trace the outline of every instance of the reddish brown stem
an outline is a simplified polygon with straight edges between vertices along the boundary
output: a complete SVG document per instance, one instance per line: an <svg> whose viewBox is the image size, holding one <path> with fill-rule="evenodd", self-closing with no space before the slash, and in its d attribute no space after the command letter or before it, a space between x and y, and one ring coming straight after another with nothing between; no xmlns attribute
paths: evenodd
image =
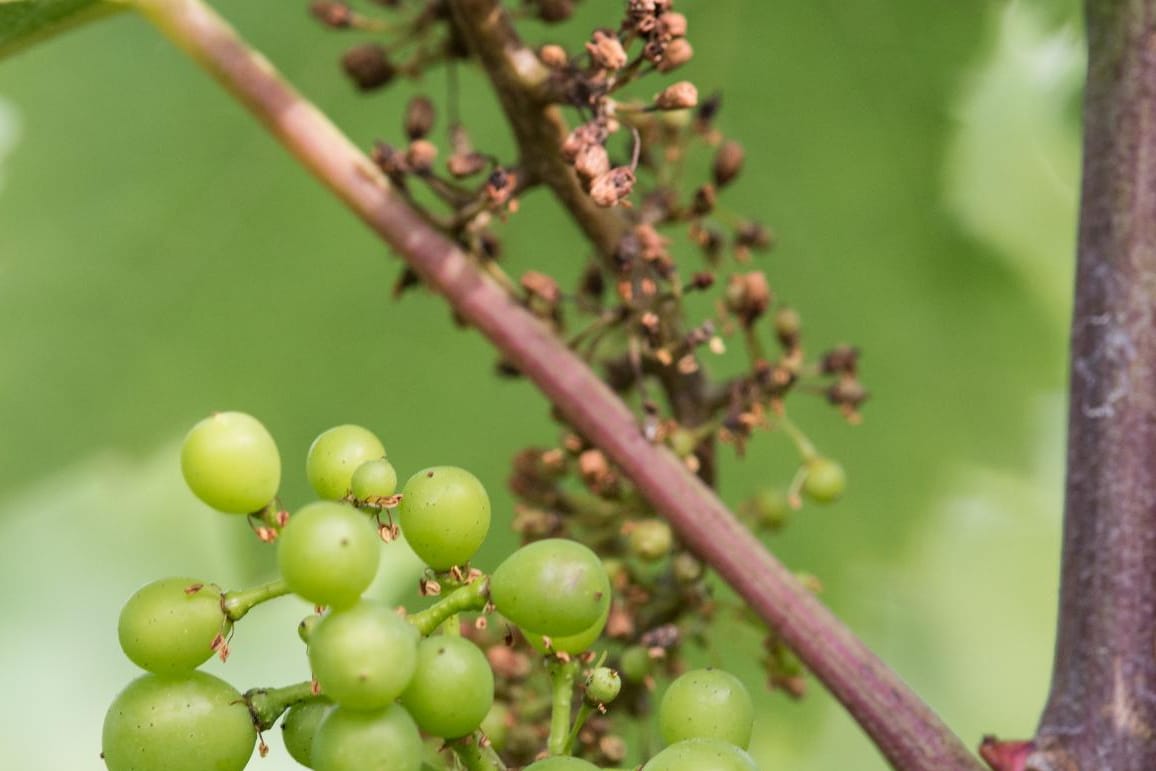
<svg viewBox="0 0 1156 771"><path fill-rule="evenodd" d="M1092 0L1087 4L1089 67L1085 99L1085 154L1075 306L1073 319L1066 496L1058 634L1051 692L1028 767L1037 771L1140 771L1156 768L1156 436L1156 16L1156 0Z"/></svg>
<svg viewBox="0 0 1156 771"><path fill-rule="evenodd" d="M276 138L452 304L457 313L485 334L497 348L547 395L575 427L603 449L633 480L655 508L669 518L685 542L718 571L766 622L772 625L858 721L895 768L907 771L972 771L983 768L934 713L738 523L712 491L691 474L672 453L645 441L632 414L601 380L550 331L487 279L467 256L425 222L395 194L377 169L329 120L290 87L211 10L198 0L147 0L140 5L153 21L251 110Z"/></svg>

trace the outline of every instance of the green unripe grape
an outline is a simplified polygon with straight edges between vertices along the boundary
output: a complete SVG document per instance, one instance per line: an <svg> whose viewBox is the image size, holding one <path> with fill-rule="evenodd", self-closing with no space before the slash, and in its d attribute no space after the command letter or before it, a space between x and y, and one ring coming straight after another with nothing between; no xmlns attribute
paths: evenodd
<svg viewBox="0 0 1156 771"><path fill-rule="evenodd" d="M556 653L577 654L589 650L601 636L608 619L611 605L607 604L602 616L590 627L574 635L550 637L550 646L546 645L544 636L526 630L522 632L526 640L534 649L543 654Z"/></svg>
<svg viewBox="0 0 1156 771"><path fill-rule="evenodd" d="M392 609L376 603L364 601L346 610L333 611L318 624L310 638L308 654L313 673L323 693L341 706L358 710L374 710L382 708L400 696L410 682L416 669L419 635L414 626L398 616Z"/></svg>
<svg viewBox="0 0 1156 771"><path fill-rule="evenodd" d="M628 536L629 545L632 553L641 559L650 562L660 560L669 554L673 544L673 534L671 528L665 521L658 519L645 519L633 523Z"/></svg>
<svg viewBox="0 0 1156 771"><path fill-rule="evenodd" d="M238 412L220 412L203 419L190 430L181 447L181 468L185 481L194 494L210 507L225 513L247 514L261 511L276 495L280 484L281 470L280 456L273 438L262 424L250 415Z"/></svg>
<svg viewBox="0 0 1156 771"><path fill-rule="evenodd" d="M608 704L616 699L621 689L621 679L617 671L607 667L596 667L586 678L585 687L587 700L597 704Z"/></svg>
<svg viewBox="0 0 1156 771"><path fill-rule="evenodd" d="M372 711L357 711L338 706L334 708L324 717L314 737L312 756L313 768L317 771L418 771L422 766L424 747L418 728L406 710L397 704L389 704L383 708Z"/></svg>
<svg viewBox="0 0 1156 771"><path fill-rule="evenodd" d="M638 683L643 681L651 672L652 660L647 649L641 646L635 645L625 649L619 657L619 670L623 677L631 682Z"/></svg>
<svg viewBox="0 0 1156 771"><path fill-rule="evenodd" d="M413 677L399 700L424 733L448 739L465 736L479 727L492 706L494 697L494 676L487 658L475 644L465 638L437 635L422 640L418 647L417 667Z"/></svg>
<svg viewBox="0 0 1156 771"><path fill-rule="evenodd" d="M481 724L480 729L490 741L496 751L501 752L505 750L510 727L512 722L512 715L508 707L500 702L494 702Z"/></svg>
<svg viewBox="0 0 1156 771"><path fill-rule="evenodd" d="M385 448L377 437L367 429L354 425L341 425L325 431L316 438L308 450L306 462L307 478L319 497L329 500L341 500L350 490L353 473L365 462L386 457Z"/></svg>
<svg viewBox="0 0 1156 771"><path fill-rule="evenodd" d="M498 610L522 629L552 637L573 635L588 629L605 613L611 599L609 579L599 557L585 545L565 539L548 539L532 543L514 552L494 571L490 581L491 598Z"/></svg>
<svg viewBox="0 0 1156 771"><path fill-rule="evenodd" d="M741 504L742 512L749 516L755 526L763 527L773 530L780 529L790 517L791 509L787 494L780 488L767 487L761 489L751 498Z"/></svg>
<svg viewBox="0 0 1156 771"><path fill-rule="evenodd" d="M302 619L298 626L298 635L302 642L308 644L311 638L312 634L316 627L321 621L322 617L316 614L312 614Z"/></svg>
<svg viewBox="0 0 1156 771"><path fill-rule="evenodd" d="M526 767L524 771L598 771L598 766L578 758L566 756L555 756L538 761Z"/></svg>
<svg viewBox="0 0 1156 771"><path fill-rule="evenodd" d="M434 570L443 571L468 562L485 540L491 521L491 505L484 486L474 475L463 469L447 465L421 470L409 478L402 491L403 497L398 509L399 524L407 541L416 554Z"/></svg>
<svg viewBox="0 0 1156 771"><path fill-rule="evenodd" d="M320 697L295 704L288 710L281 722L283 743L291 757L305 767L312 767L312 749L317 729L324 718L333 707L333 703L328 698Z"/></svg>
<svg viewBox="0 0 1156 771"><path fill-rule="evenodd" d="M804 479L802 490L810 498L821 503L829 503L838 500L844 493L846 486L846 474L842 466L837 462L829 458L818 456L806 461L806 475Z"/></svg>
<svg viewBox="0 0 1156 771"><path fill-rule="evenodd" d="M356 602L375 577L380 559L381 545L378 533L365 515L352 507L334 502L322 501L307 505L292 516L277 541L277 555L280 572L293 592L314 604L339 608L349 606Z"/></svg>
<svg viewBox="0 0 1156 771"><path fill-rule="evenodd" d="M749 754L740 748L721 740L700 738L681 741L671 745L656 755L643 767L643 771L759 771L758 767Z"/></svg>
<svg viewBox="0 0 1156 771"><path fill-rule="evenodd" d="M742 682L728 672L716 669L701 669L687 672L671 683L663 697L659 709L659 727L664 740L670 744L693 738L717 739L745 749L749 746L753 725L754 709L751 697Z"/></svg>
<svg viewBox="0 0 1156 771"><path fill-rule="evenodd" d="M361 464L353 473L350 484L353 496L362 501L372 498L385 498L395 494L397 486L397 474L392 464L386 458L377 458Z"/></svg>
<svg viewBox="0 0 1156 771"><path fill-rule="evenodd" d="M239 771L245 768L255 745L257 734L247 707L240 701L241 695L227 683L206 673L195 671L169 678L148 673L133 681L116 697L105 716L102 735L102 755L108 771Z"/></svg>
<svg viewBox="0 0 1156 771"><path fill-rule="evenodd" d="M226 618L221 608L221 592L219 587L189 578L167 578L150 583L132 595L121 611L118 623L118 635L121 647L129 659L142 668L157 674L173 675L194 670L213 655L212 645L218 634L227 631Z"/></svg>

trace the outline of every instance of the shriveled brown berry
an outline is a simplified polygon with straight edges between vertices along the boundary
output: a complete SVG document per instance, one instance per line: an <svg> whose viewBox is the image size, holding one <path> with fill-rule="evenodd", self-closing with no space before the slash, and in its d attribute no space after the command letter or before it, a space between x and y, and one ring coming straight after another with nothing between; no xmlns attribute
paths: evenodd
<svg viewBox="0 0 1156 771"><path fill-rule="evenodd" d="M586 43L585 47L594 63L606 70L616 70L622 68L627 62L627 54L617 36L611 31L600 29L594 31L591 42Z"/></svg>
<svg viewBox="0 0 1156 771"><path fill-rule="evenodd" d="M693 56L693 47L683 38L678 38L669 42L663 49L662 55L657 64L657 69L662 72L669 72L689 62Z"/></svg>
<svg viewBox="0 0 1156 771"><path fill-rule="evenodd" d="M698 91L694 84L688 81L680 81L669 86L655 97L655 106L662 110L677 110L693 108L698 104Z"/></svg>
<svg viewBox="0 0 1156 771"><path fill-rule="evenodd" d="M622 203L629 195L633 188L635 181L634 171L627 167L616 167L595 178L591 184L590 193L591 197L597 205L604 207L611 207Z"/></svg>
<svg viewBox="0 0 1156 771"><path fill-rule="evenodd" d="M712 171L715 182L719 187L724 187L734 180L741 171L745 156L745 152L741 144L732 140L726 140L719 147L715 154Z"/></svg>
<svg viewBox="0 0 1156 771"><path fill-rule="evenodd" d="M430 172L436 159L438 152L437 146L425 139L414 139L410 144L407 150L406 157L407 164L412 171L418 174L426 174Z"/></svg>
<svg viewBox="0 0 1156 771"><path fill-rule="evenodd" d="M545 44L538 50L539 58L543 64L552 69L561 69L567 66L569 62L569 58L565 50L562 46L555 44Z"/></svg>
<svg viewBox="0 0 1156 771"><path fill-rule="evenodd" d="M333 0L315 0L310 6L310 14L321 23L333 28L348 28L353 23L353 13L349 6L344 3Z"/></svg>
<svg viewBox="0 0 1156 771"><path fill-rule="evenodd" d="M574 163L575 169L581 177L588 181L593 180L610 170L610 163L609 156L605 148L600 144L590 144L583 147L576 156Z"/></svg>
<svg viewBox="0 0 1156 771"><path fill-rule="evenodd" d="M772 299L771 291L765 275L761 270L749 273L732 275L728 281L725 294L726 305L747 327L765 312Z"/></svg>
<svg viewBox="0 0 1156 771"><path fill-rule="evenodd" d="M386 85L394 78L396 71L389 59L385 48L376 44L363 44L350 49L344 55L341 61L343 69L361 91L371 91Z"/></svg>
<svg viewBox="0 0 1156 771"><path fill-rule="evenodd" d="M431 100L424 96L417 96L410 100L405 111L404 128L407 137L412 140L425 138L433 128L436 115L436 110Z"/></svg>
<svg viewBox="0 0 1156 771"><path fill-rule="evenodd" d="M685 15L677 12L666 12L659 17L658 22L659 34L665 37L672 38L686 37L688 24Z"/></svg>

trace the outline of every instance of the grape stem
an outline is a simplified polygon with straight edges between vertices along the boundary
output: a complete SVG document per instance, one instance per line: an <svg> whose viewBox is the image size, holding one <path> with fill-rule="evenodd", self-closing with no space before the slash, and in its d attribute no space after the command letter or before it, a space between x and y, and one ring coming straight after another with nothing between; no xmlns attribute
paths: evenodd
<svg viewBox="0 0 1156 771"><path fill-rule="evenodd" d="M573 749L579 733L587 720L596 707L588 701L583 700L568 736L566 739L562 754L568 755L573 753Z"/></svg>
<svg viewBox="0 0 1156 771"><path fill-rule="evenodd" d="M482 732L478 731L471 735L450 741L446 743L452 750L468 771L506 771L506 767Z"/></svg>
<svg viewBox="0 0 1156 771"><path fill-rule="evenodd" d="M579 664L578 660L563 660L555 657L549 664L552 686L551 719L548 743L548 751L551 756L568 754L568 749L571 721L574 682Z"/></svg>
<svg viewBox="0 0 1156 771"><path fill-rule="evenodd" d="M313 692L313 684L310 680L304 682L278 688L252 688L243 695L243 699L259 732L270 729L281 715L290 707L300 702L323 697Z"/></svg>
<svg viewBox="0 0 1156 771"><path fill-rule="evenodd" d="M429 286L444 295L459 316L490 339L508 361L541 389L575 430L602 449L661 514L669 519L684 543L720 574L761 618L774 628L859 723L894 768L904 771L981 771L983 765L924 702L796 579L727 509L717 495L686 469L673 453L646 440L633 413L563 341L494 283L464 253L409 206L379 170L323 113L286 83L267 59L250 47L203 0L136 0L136 7L245 106L310 171L403 258ZM527 124L517 133L520 145L541 139L556 149L563 126L553 113L543 109L537 80L523 77L517 63L538 61L512 30L502 6L495 0L450 0L451 9L512 113L525 103ZM596 224L597 210L567 167L564 186L559 170L557 194L571 211L580 210L602 253L613 253L621 234ZM528 173L548 180L564 165L528 169ZM535 158L547 156L538 146Z"/></svg>
<svg viewBox="0 0 1156 771"><path fill-rule="evenodd" d="M226 617L232 622L236 622L245 616L251 609L264 602L290 593L291 591L284 579L279 579L253 588L228 592L222 595L221 608Z"/></svg>
<svg viewBox="0 0 1156 771"><path fill-rule="evenodd" d="M408 615L407 620L417 628L424 637L434 633L440 625L461 612L483 610L489 601L488 578L483 576L453 591L427 609Z"/></svg>

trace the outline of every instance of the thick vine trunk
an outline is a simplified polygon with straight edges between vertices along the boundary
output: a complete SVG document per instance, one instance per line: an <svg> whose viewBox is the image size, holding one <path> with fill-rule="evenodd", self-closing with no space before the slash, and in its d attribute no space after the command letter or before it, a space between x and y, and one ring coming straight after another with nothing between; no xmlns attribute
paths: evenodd
<svg viewBox="0 0 1156 771"><path fill-rule="evenodd" d="M1156 0L1088 0L1087 11L1090 56L1085 102L1085 153L1076 294L1073 320L1066 500L1059 625L1052 688L1027 768L1037 771L1151 771L1156 768L1156 206Z"/></svg>

